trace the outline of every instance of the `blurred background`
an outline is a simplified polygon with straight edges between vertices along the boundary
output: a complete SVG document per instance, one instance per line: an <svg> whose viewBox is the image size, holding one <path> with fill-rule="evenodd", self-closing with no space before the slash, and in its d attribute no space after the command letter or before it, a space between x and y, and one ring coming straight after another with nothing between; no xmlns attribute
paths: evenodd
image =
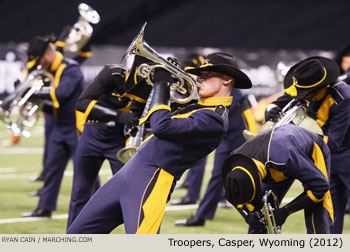
<svg viewBox="0 0 350 252"><path fill-rule="evenodd" d="M281 89L278 80L281 69L311 55L319 55L331 57L337 49L349 43L347 28L350 21L348 1L334 1L320 0L316 1L288 0L283 1L273 0L264 1L222 0L217 1L201 0L112 0L86 0L85 2L100 13L101 21L93 26L94 31L91 40L94 56L85 61L82 67L87 81L91 80L102 65L119 63L122 56L135 35L139 32L143 23L148 22L145 33L145 41L158 52L175 54L180 60L191 52L206 54L213 51L224 50L232 53L238 58L240 66L252 79L254 88L248 91L258 99L271 95ZM77 5L83 1L37 0L33 1L17 0L2 0L0 4L0 79L0 98L13 91L13 82L17 79L26 58L25 53L28 41L36 35L60 34L65 26L74 24L79 16Z"/></svg>

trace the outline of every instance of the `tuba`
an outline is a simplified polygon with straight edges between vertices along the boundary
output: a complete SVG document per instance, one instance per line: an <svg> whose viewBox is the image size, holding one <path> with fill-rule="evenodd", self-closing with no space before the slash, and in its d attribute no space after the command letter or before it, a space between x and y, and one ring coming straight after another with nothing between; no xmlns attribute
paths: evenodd
<svg viewBox="0 0 350 252"><path fill-rule="evenodd" d="M77 22L73 26L69 32L65 41L65 45L64 50L65 52L74 53L78 52L88 41L92 35L93 29L90 23L95 24L99 23L100 19L98 12L85 3L80 3L78 9L80 16Z"/></svg>
<svg viewBox="0 0 350 252"><path fill-rule="evenodd" d="M197 88L200 84L195 81L192 77L180 68L171 63L165 59L160 55L143 40L144 32L145 27L147 23L145 23L142 27L140 32L134 39L127 50L122 59L122 62L131 55L138 55L148 59L158 64L154 65L142 64L139 67L138 71L138 75L144 78L149 85L153 86L152 76L156 68L162 68L166 70L171 73L173 78L178 80L170 85L170 98L174 101L178 103L183 104L188 102L192 100L195 96L197 92Z"/></svg>
<svg viewBox="0 0 350 252"><path fill-rule="evenodd" d="M19 84L14 92L8 96L2 101L0 101L0 118L7 126L14 136L20 136L29 137L31 133L27 130L33 126L37 123L39 116L40 106L41 105L37 103L30 100L30 98L34 93L35 91L39 90L44 86L49 86L53 85L53 78L51 74L45 70L37 69L28 74L27 78L23 82Z"/></svg>

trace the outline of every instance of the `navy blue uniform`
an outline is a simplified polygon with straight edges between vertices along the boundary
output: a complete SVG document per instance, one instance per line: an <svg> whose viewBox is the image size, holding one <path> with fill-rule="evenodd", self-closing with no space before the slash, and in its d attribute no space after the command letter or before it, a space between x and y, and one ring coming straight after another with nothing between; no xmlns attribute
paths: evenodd
<svg viewBox="0 0 350 252"><path fill-rule="evenodd" d="M199 219L213 219L214 217L218 202L224 198L223 185L221 175L221 168L224 161L231 152L240 146L246 141L242 133L246 128L256 134L255 122L249 109L250 106L248 101L239 89L232 88L231 95L234 97L233 101L229 109L229 117L228 132L223 138L215 153L214 164L211 177L204 195L197 210L196 215ZM196 167L197 170L204 171L204 166L199 169ZM191 193L191 185L189 185L189 196Z"/></svg>
<svg viewBox="0 0 350 252"><path fill-rule="evenodd" d="M350 190L350 169L348 169L348 165L350 162L350 88L345 82L340 82L327 89L328 95L319 102L311 102L309 115L316 120L318 124L322 129L327 138L326 140L331 153L331 174L330 179L331 191L334 208L334 226L331 230L332 233L341 233L343 228L343 223L347 199L346 196L346 192ZM273 103L282 108L286 103L286 100L290 99L286 94Z"/></svg>
<svg viewBox="0 0 350 252"><path fill-rule="evenodd" d="M219 144L222 137L227 131L228 123L226 108L222 104L229 106L231 102L231 97L220 98L215 97L200 100L198 104L190 105L175 115L170 114L170 107L166 105L160 105L153 108L145 119L149 119L153 135L145 140L136 153L123 167L120 171L97 191L69 228L68 233L109 233L120 224L125 223L126 233L158 233L168 197L174 181L179 179L186 169L215 149Z"/></svg>
<svg viewBox="0 0 350 252"><path fill-rule="evenodd" d="M95 118L90 116L90 112L94 109L95 104L114 110L125 109L131 99L120 96L125 92L125 83L126 69L116 65L107 65L101 71L90 85L86 89L78 100L77 105L78 129L82 131L75 156L73 184L70 203L67 228L71 224L93 194L94 190L94 185L103 162L108 159L113 175L124 165L117 158L117 152L125 146L124 124L113 121L96 123Z"/></svg>
<svg viewBox="0 0 350 252"><path fill-rule="evenodd" d="M310 199L316 203L315 207L304 208L307 233L329 233L333 217L333 210L330 192L329 175L330 177L330 153L327 145L322 138L311 132L305 129L291 124L286 125L264 131L243 145L234 152L236 154L243 154L253 159L257 166L261 175L262 182L262 192L272 189L277 197L280 203L290 187L295 180L299 180ZM246 207L249 211L249 203L245 206L238 207Z"/></svg>
<svg viewBox="0 0 350 252"><path fill-rule="evenodd" d="M84 78L79 66L76 62L65 60L58 51L56 57L51 67L50 71L54 76L54 85L51 89L50 94L54 107L54 112L52 131L47 141L47 155L45 163L46 174L45 175L45 183L40 195L38 207L39 208L51 211L56 209L58 195L63 174L70 157L73 157L77 143L75 105L84 87Z"/></svg>

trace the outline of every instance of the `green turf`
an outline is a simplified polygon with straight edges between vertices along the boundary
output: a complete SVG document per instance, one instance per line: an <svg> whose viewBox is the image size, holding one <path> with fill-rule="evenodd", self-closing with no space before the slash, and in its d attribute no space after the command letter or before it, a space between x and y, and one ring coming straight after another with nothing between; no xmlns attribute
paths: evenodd
<svg viewBox="0 0 350 252"><path fill-rule="evenodd" d="M32 198L28 196L28 193L41 187L43 183L37 182L29 182L27 178L31 175L36 175L41 171L43 136L43 132L42 119L32 131L32 136L21 140L18 145L7 147L0 147L0 219L19 218L21 213L33 210L36 206L38 201L37 197ZM179 219L187 218L190 214L195 214L195 210L171 211L165 213L161 229L161 233L166 234L199 234L222 233L243 234L247 232L247 226L242 218L236 210L218 208L214 220L206 222L205 227L175 227L174 222ZM50 220L5 224L0 224L0 233L4 234L15 233L29 234L30 233L44 233L42 234L56 233L60 234L65 233L66 227L66 220L54 220ZM57 211L52 214L66 214L68 209L72 180L72 176L64 176L58 201ZM305 233L303 213L301 211L290 216L283 228L282 233ZM206 185L210 177L210 170L213 165L212 154L208 160L202 191L202 196ZM2 122L0 125L0 144L9 139L10 135ZM299 183L295 183L286 197L293 197L300 193L302 189ZM172 195L172 199L179 198L184 195L186 191L182 189L176 189ZM344 228L344 233L350 233L350 219L348 214L345 219ZM106 161L101 169L106 173L109 174L109 167ZM124 233L124 227L120 226L112 232L115 233ZM13 154L14 150L24 150L31 153ZM106 182L110 175L101 175L102 182ZM72 172L72 163L70 162L66 170ZM19 176L18 178L9 178L14 175Z"/></svg>

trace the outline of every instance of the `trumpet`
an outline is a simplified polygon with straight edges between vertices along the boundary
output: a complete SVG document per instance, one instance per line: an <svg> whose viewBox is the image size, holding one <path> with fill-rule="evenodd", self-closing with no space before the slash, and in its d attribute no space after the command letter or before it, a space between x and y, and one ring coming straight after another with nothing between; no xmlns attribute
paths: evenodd
<svg viewBox="0 0 350 252"><path fill-rule="evenodd" d="M33 127L37 123L39 116L39 112L41 108L40 104L30 101L30 97L34 94L34 92L41 89L45 85L53 85L53 78L51 74L45 70L37 69L28 74L27 78L23 82L19 84L14 93L11 94L4 99L0 104L0 119L6 124L8 129L16 136L21 136L28 137L32 134L27 129Z"/></svg>
<svg viewBox="0 0 350 252"><path fill-rule="evenodd" d="M65 52L74 53L78 52L88 41L91 37L93 30L92 26L89 24L95 24L99 23L100 19L98 12L88 5L84 3L78 5L78 9L80 16L77 22L73 26L69 32L65 41L65 45L64 50Z"/></svg>
<svg viewBox="0 0 350 252"><path fill-rule="evenodd" d="M152 48L143 40L144 32L145 27L147 23L145 23L142 27L140 32L134 39L128 48L121 61L123 62L125 59L131 55L138 55L146 58L158 64L154 65L142 64L140 66L137 74L142 77L146 80L147 84L153 86L152 74L153 74L155 69L162 68L166 70L171 73L173 78L177 79L177 82L170 85L170 98L174 101L178 103L183 104L188 102L192 100L195 96L197 92L197 88L201 85L195 81L192 77L180 68L171 63L165 59Z"/></svg>
<svg viewBox="0 0 350 252"><path fill-rule="evenodd" d="M268 234L280 234L281 232L281 227L276 225L275 216L274 218L273 210L277 209L279 207L276 195L275 195L271 189L264 194L263 199L263 206L261 210L260 209L261 214L261 218L260 221L264 223L266 227ZM272 197L272 203L268 202L270 197Z"/></svg>
<svg viewBox="0 0 350 252"><path fill-rule="evenodd" d="M270 191L266 191L262 199L262 201L263 205L261 209L253 213L257 215L259 222L260 222L264 225L268 234L280 234L281 232L281 227L277 226L273 211L279 208L279 206L278 201L276 196L271 189ZM243 209L236 208L238 211L242 216L242 217L246 219L249 214L247 210ZM272 197L272 201L268 199Z"/></svg>

